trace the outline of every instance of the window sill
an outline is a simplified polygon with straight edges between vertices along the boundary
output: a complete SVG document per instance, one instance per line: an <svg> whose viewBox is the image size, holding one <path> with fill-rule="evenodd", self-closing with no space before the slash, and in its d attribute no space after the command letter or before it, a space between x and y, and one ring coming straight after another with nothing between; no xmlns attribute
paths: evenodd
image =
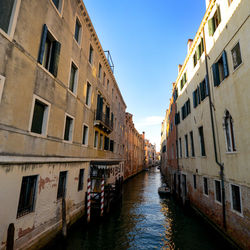
<svg viewBox="0 0 250 250"><path fill-rule="evenodd" d="M77 94L73 92L68 88L69 93L75 97L76 98L77 98Z"/></svg>
<svg viewBox="0 0 250 250"><path fill-rule="evenodd" d="M245 63L242 62L241 64L237 66L238 67L234 69L232 73L233 74Z"/></svg>
<svg viewBox="0 0 250 250"><path fill-rule="evenodd" d="M73 39L79 48L80 50L81 48L81 41L80 43L76 40L74 36L73 35Z"/></svg>
<svg viewBox="0 0 250 250"><path fill-rule="evenodd" d="M35 137L42 138L47 138L47 134L40 134L33 132L29 131L29 134Z"/></svg>
<svg viewBox="0 0 250 250"><path fill-rule="evenodd" d="M21 215L17 215L16 219L19 220L23 219L25 216L25 220L27 220L27 216L29 215L32 216L33 215L34 216L35 215L35 211L33 209L33 211L25 213L26 214Z"/></svg>
<svg viewBox="0 0 250 250"><path fill-rule="evenodd" d="M41 64L37 62L37 64L42 70L48 74L54 79L55 79L55 76L47 69L42 65Z"/></svg>
<svg viewBox="0 0 250 250"><path fill-rule="evenodd" d="M222 205L222 202L215 200L215 203L219 205Z"/></svg>
<svg viewBox="0 0 250 250"><path fill-rule="evenodd" d="M84 104L86 108L90 110L91 109L91 105L87 105L86 103Z"/></svg>
<svg viewBox="0 0 250 250"><path fill-rule="evenodd" d="M88 146L88 144L81 144L82 147L87 148Z"/></svg>
<svg viewBox="0 0 250 250"><path fill-rule="evenodd" d="M72 141L64 140L63 141L64 143L69 144L73 144L73 141L71 140Z"/></svg>
<svg viewBox="0 0 250 250"><path fill-rule="evenodd" d="M228 155L237 155L238 153L238 151L226 151L225 154Z"/></svg>
<svg viewBox="0 0 250 250"><path fill-rule="evenodd" d="M208 198L209 198L209 195L204 193L203 194L204 196Z"/></svg>
<svg viewBox="0 0 250 250"><path fill-rule="evenodd" d="M231 211L239 216L243 218L244 216L243 217L243 212L241 212L241 213L237 211L232 208L231 207Z"/></svg>
<svg viewBox="0 0 250 250"><path fill-rule="evenodd" d="M50 0L50 4L51 3L53 7L56 11L60 18L62 18L62 6L61 8L61 12L59 11L52 1L53 0ZM60 4L63 5L63 2Z"/></svg>

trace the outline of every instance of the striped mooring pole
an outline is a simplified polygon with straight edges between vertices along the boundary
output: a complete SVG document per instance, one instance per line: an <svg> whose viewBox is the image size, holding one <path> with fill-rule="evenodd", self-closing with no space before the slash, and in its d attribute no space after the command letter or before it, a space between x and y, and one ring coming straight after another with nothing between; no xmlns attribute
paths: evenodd
<svg viewBox="0 0 250 250"><path fill-rule="evenodd" d="M104 212L104 176L102 177L101 188L101 216L103 216Z"/></svg>
<svg viewBox="0 0 250 250"><path fill-rule="evenodd" d="M88 182L87 195L87 222L90 222L91 204L91 180L92 179L88 178Z"/></svg>

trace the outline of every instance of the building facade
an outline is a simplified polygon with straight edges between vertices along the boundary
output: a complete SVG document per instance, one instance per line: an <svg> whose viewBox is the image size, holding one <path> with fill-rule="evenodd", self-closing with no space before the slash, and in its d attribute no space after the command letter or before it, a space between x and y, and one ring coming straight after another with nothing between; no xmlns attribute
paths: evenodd
<svg viewBox="0 0 250 250"><path fill-rule="evenodd" d="M125 155L124 174L124 179L126 179L135 175L140 172L144 169L144 140L145 134L139 134L135 127L133 121L133 115L127 112L126 114L125 133L125 151L126 157Z"/></svg>
<svg viewBox="0 0 250 250"><path fill-rule="evenodd" d="M162 121L161 128L161 136L160 159L160 167L161 171L165 176L167 173L167 154L167 124L168 114L168 110L166 110L166 112L164 120Z"/></svg>
<svg viewBox="0 0 250 250"><path fill-rule="evenodd" d="M150 167L155 166L156 158L156 146L151 143L150 142L149 140L145 139L145 166L146 168Z"/></svg>
<svg viewBox="0 0 250 250"><path fill-rule="evenodd" d="M249 47L250 35L250 21L249 17L250 9L249 1L243 0L224 1L220 0L206 1L207 7L206 12L194 39L188 41L188 53L179 73L174 87L178 92L178 97L175 103L176 107L175 111L177 119L177 130L176 137L178 152L178 167L180 171L175 173L169 172L178 176L177 182L180 187L179 194L184 201L188 200L193 207L207 218L242 248L249 249L250 227L250 178L249 165L250 157L249 153L250 147L250 116L249 107L250 103L248 95L250 88L248 81L250 74L250 52Z"/></svg>
<svg viewBox="0 0 250 250"><path fill-rule="evenodd" d="M112 61L108 52L106 54L102 48L83 2L78 0L47 0L43 1L15 0L1 2L0 19L0 187L0 222L0 249L5 249L9 237L8 230L13 232L13 237L15 248L26 248L43 240L47 240L62 228L63 206L63 199L66 203L65 216L66 223L72 223L85 213L85 201L87 186L87 179L90 175L91 168L108 169L109 176L104 180L108 183L113 182L123 177L125 140L124 131L126 106L114 76Z"/></svg>

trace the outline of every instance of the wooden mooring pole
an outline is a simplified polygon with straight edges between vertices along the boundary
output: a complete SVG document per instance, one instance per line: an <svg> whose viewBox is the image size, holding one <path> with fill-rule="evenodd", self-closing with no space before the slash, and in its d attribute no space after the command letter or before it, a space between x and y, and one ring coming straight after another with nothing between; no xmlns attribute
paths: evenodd
<svg viewBox="0 0 250 250"><path fill-rule="evenodd" d="M87 193L87 221L89 224L90 220L91 206L91 180L92 179L88 178L88 182Z"/></svg>
<svg viewBox="0 0 250 250"><path fill-rule="evenodd" d="M66 213L66 202L64 196L62 199L62 234L65 238L67 235L67 228Z"/></svg>
<svg viewBox="0 0 250 250"><path fill-rule="evenodd" d="M99 215L103 216L104 214L104 176L102 177L101 188L101 214Z"/></svg>

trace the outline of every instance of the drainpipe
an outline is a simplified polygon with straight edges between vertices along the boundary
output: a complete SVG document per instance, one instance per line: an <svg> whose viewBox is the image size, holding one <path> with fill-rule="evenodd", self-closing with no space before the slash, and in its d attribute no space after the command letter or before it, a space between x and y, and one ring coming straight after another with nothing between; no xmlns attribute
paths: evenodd
<svg viewBox="0 0 250 250"><path fill-rule="evenodd" d="M214 105L212 104L210 88L209 75L208 68L208 64L207 59L208 57L206 49L206 44L204 28L203 29L203 39L204 43L205 61L206 68L207 80L208 93L209 101L210 114L212 130L213 140L214 151L215 159L216 164L220 167L220 177L222 189L222 208L223 222L223 226L225 231L227 230L226 221L226 208L225 195L224 176L224 164L218 161L217 150L216 142L215 131L214 123L213 110Z"/></svg>

